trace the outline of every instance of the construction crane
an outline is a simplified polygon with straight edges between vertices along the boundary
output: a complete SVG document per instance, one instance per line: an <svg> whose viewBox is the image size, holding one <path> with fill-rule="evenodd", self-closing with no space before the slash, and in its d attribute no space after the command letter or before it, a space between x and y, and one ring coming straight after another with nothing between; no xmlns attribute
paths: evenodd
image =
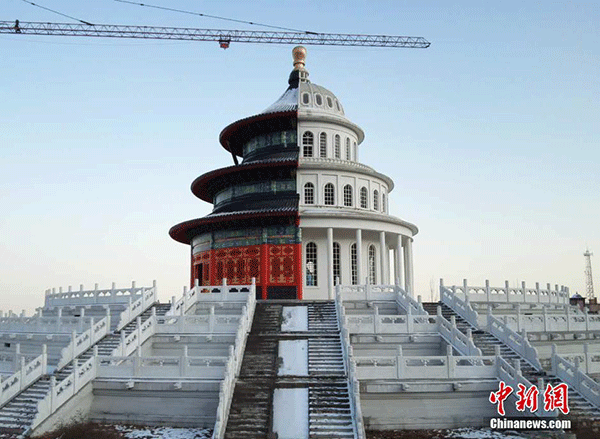
<svg viewBox="0 0 600 439"><path fill-rule="evenodd" d="M430 42L421 37L377 35L345 34L302 32L256 31L188 28L122 25L69 23L22 22L16 21L0 21L0 33L7 34L16 34L99 37L120 38L182 40L199 41L215 41L224 49L228 48L232 42L247 43L293 44L316 45L351 46L387 47L396 48L426 48L430 46Z"/></svg>
<svg viewBox="0 0 600 439"><path fill-rule="evenodd" d="M585 271L586 281L586 297L589 302L595 297L594 293L592 273L591 260L592 253L587 248L584 254L586 261L586 267Z"/></svg>

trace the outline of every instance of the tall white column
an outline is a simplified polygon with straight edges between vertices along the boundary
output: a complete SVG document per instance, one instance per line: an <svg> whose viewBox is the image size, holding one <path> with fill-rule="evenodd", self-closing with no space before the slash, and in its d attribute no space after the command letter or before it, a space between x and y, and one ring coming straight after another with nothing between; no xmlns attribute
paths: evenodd
<svg viewBox="0 0 600 439"><path fill-rule="evenodd" d="M413 268L412 245L412 238L406 237L404 241L404 261L405 287L405 291L409 294L413 295Z"/></svg>
<svg viewBox="0 0 600 439"><path fill-rule="evenodd" d="M395 275L396 279L393 280L398 282L398 286L402 286L402 281L404 277L403 275L402 252L402 235L398 234L397 239L395 251Z"/></svg>
<svg viewBox="0 0 600 439"><path fill-rule="evenodd" d="M385 232L381 230L379 235L380 241L380 280L379 284L385 284L387 281L387 273L388 269L387 265L387 248L385 238Z"/></svg>
<svg viewBox="0 0 600 439"><path fill-rule="evenodd" d="M356 233L356 241L357 263L357 284L361 285L364 281L363 272L363 265L362 242L362 230L357 228Z"/></svg>
<svg viewBox="0 0 600 439"><path fill-rule="evenodd" d="M328 296L330 300L333 300L335 296L334 293L333 263L333 228L327 228L327 266L328 288Z"/></svg>

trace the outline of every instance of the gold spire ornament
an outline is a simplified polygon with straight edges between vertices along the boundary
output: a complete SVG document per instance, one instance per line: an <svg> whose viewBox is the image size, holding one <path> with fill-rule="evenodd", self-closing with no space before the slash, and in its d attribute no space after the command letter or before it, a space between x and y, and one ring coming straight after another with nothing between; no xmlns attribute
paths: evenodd
<svg viewBox="0 0 600 439"><path fill-rule="evenodd" d="M305 69L305 62L306 58L307 50L305 47L301 46L296 46L292 51L292 53L294 61L294 70L304 71Z"/></svg>

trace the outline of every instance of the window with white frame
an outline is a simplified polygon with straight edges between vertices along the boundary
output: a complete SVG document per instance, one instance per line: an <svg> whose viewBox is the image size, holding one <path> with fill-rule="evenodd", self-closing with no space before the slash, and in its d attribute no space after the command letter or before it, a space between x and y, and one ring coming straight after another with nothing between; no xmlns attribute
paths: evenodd
<svg viewBox="0 0 600 439"><path fill-rule="evenodd" d="M343 191L343 196L344 206L351 207L353 206L353 190L352 185L348 184L344 186Z"/></svg>
<svg viewBox="0 0 600 439"><path fill-rule="evenodd" d="M335 189L333 184L331 183L327 183L324 188L324 204L327 205L334 205L335 203Z"/></svg>
<svg viewBox="0 0 600 439"><path fill-rule="evenodd" d="M334 157L338 159L341 158L341 140L340 135L336 134L334 139Z"/></svg>
<svg viewBox="0 0 600 439"><path fill-rule="evenodd" d="M308 131L303 134L302 138L303 152L303 156L306 157L313 157L314 137L312 132Z"/></svg>
<svg viewBox="0 0 600 439"><path fill-rule="evenodd" d="M315 200L314 187L313 183L309 182L304 185L304 203L307 204L314 204Z"/></svg>
<svg viewBox="0 0 600 439"><path fill-rule="evenodd" d="M306 253L305 257L306 261L306 286L318 286L317 279L317 245L313 242L309 242L306 246Z"/></svg>
<svg viewBox="0 0 600 439"><path fill-rule="evenodd" d="M358 283L358 271L357 246L355 242L354 244L352 244L350 248L351 270L351 284L353 285L357 285Z"/></svg>
<svg viewBox="0 0 600 439"><path fill-rule="evenodd" d="M345 146L346 150L345 152L346 154L346 160L350 161L351 159L351 154L350 139L348 138L346 138Z"/></svg>
<svg viewBox="0 0 600 439"><path fill-rule="evenodd" d="M367 187L362 187L360 191L360 207L366 209L368 208L368 192L366 188Z"/></svg>
<svg viewBox="0 0 600 439"><path fill-rule="evenodd" d="M341 279L341 255L340 244L337 242L333 242L333 272L334 282L337 284Z"/></svg>
<svg viewBox="0 0 600 439"><path fill-rule="evenodd" d="M376 211L380 210L379 209L379 194L377 190L374 190L373 195L373 209Z"/></svg>
<svg viewBox="0 0 600 439"><path fill-rule="evenodd" d="M386 213L385 212L387 211L386 204L386 196L384 192L382 192L382 212Z"/></svg>
<svg viewBox="0 0 600 439"><path fill-rule="evenodd" d="M319 147L320 157L325 158L327 157L327 136L325 132L321 132L320 134L319 141Z"/></svg>
<svg viewBox="0 0 600 439"><path fill-rule="evenodd" d="M368 248L368 264L369 280L369 284L375 284L376 282L376 252L375 247L372 243Z"/></svg>

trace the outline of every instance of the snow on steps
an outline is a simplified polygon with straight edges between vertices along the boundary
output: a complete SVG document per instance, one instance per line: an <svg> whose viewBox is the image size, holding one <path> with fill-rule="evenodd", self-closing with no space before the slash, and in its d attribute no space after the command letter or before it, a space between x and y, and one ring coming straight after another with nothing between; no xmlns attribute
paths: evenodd
<svg viewBox="0 0 600 439"><path fill-rule="evenodd" d="M273 403L275 389L292 389L307 388L308 406L308 433L299 427L298 438L355 438L355 432L350 403L347 378L335 303L331 301L316 302L296 301L266 301L257 303L254 320L248 339L240 373L236 386L224 438L229 439L239 439L265 438L278 427L273 424L273 419L282 419L282 412L291 409L289 405ZM308 375L278 375L282 361L279 350L281 340L307 340L308 351L307 364ZM287 430L278 432L282 438L290 434Z"/></svg>

